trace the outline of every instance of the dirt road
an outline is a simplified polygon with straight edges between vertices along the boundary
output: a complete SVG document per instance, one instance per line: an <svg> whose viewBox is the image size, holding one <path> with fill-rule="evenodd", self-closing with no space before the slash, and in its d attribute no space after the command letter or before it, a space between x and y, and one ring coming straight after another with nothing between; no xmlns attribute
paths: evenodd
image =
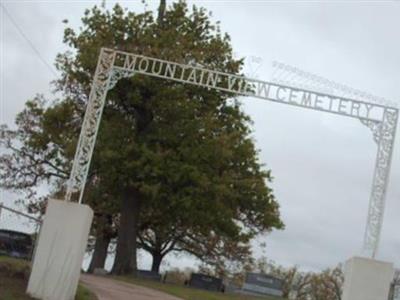
<svg viewBox="0 0 400 300"><path fill-rule="evenodd" d="M104 277L88 275L81 275L81 283L88 288L98 296L98 300L182 300L182 299L172 296L147 288L127 283L114 280Z"/></svg>

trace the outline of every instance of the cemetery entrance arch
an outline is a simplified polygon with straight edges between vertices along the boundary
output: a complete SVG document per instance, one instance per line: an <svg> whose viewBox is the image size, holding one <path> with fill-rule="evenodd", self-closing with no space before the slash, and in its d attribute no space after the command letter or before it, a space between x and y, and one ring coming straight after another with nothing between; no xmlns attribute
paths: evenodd
<svg viewBox="0 0 400 300"><path fill-rule="evenodd" d="M377 152L363 247L365 255L374 258L377 253L383 219L387 189L399 112L397 108L318 92L291 86L253 79L238 75L225 73L191 65L178 63L110 49L102 48L100 54L95 73L70 177L67 188L66 197L67 202L76 197L78 202L81 203L84 189L98 130L108 90L115 86L119 79L137 74L141 74L222 91L230 93L234 95L249 96L289 105L346 116L360 121L372 131L373 138L377 146Z"/></svg>

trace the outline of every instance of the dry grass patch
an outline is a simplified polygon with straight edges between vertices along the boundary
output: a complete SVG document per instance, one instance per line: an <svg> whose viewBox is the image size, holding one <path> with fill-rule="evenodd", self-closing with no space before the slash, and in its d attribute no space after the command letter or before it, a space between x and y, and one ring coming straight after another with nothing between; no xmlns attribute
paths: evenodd
<svg viewBox="0 0 400 300"><path fill-rule="evenodd" d="M29 277L30 271L30 262L25 260L10 258L11 257L0 256L0 300L32 300L34 299L25 294ZM77 294L75 300L97 300L97 297L93 293L83 286L79 286Z"/></svg>

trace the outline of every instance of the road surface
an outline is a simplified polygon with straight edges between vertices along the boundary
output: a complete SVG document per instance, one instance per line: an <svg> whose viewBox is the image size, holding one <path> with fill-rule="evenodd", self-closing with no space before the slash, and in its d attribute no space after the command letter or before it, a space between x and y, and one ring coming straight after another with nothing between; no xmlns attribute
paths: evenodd
<svg viewBox="0 0 400 300"><path fill-rule="evenodd" d="M127 283L110 279L106 277L97 276L82 274L81 277L81 283L89 289L94 293L95 293L99 300L183 300L173 296L154 290L148 288Z"/></svg>

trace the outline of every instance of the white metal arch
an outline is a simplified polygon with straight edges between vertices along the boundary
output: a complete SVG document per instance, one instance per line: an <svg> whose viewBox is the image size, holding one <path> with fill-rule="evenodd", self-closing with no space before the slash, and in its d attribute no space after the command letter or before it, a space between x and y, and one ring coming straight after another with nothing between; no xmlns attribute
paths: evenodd
<svg viewBox="0 0 400 300"><path fill-rule="evenodd" d="M364 239L364 255L373 257L377 254L385 206L385 201L397 124L399 113L398 108L317 92L301 88L248 78L238 75L225 73L191 65L187 65L106 48L102 48L97 65L75 156L65 198L67 201L71 201L73 195L77 195L78 202L81 203L88 172L99 126L108 90L114 86L119 79L137 74L141 74L228 92L237 95L249 96L299 107L337 114L358 119L372 131L374 140L377 144L378 148L373 178L367 222Z"/></svg>

